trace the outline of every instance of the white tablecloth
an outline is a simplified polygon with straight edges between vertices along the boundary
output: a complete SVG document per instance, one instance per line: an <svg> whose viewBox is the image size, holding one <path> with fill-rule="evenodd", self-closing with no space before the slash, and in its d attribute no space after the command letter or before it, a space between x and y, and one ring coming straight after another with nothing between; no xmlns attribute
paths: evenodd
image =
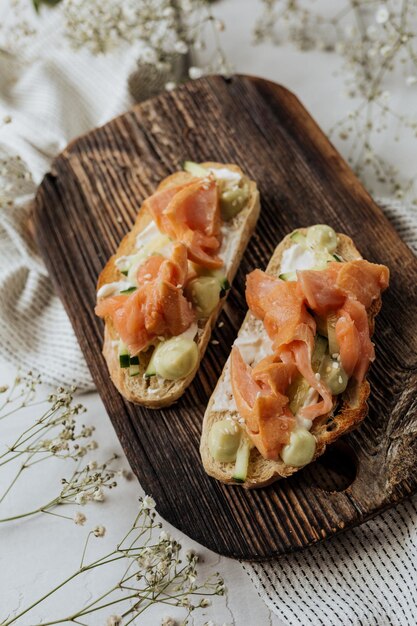
<svg viewBox="0 0 417 626"><path fill-rule="evenodd" d="M108 530L101 542L99 550L114 546L135 515L137 497L142 491L135 480L121 483L104 504L91 504L84 510L89 520L84 528L50 516L44 516L0 527L0 570L1 608L13 611L30 603L77 566L87 527L102 523ZM5 131L5 143L17 151L26 153L36 182L39 182L51 159L70 139L125 109L129 103L127 93L122 93L116 102L113 97L114 83L108 79L109 69L116 82L127 75L134 61L132 51L107 58L94 58L84 53L76 65L57 49L50 55L45 48L43 62L33 63L26 80L36 85L58 81L67 64L67 71L74 74L73 88L68 94L68 102L90 82L95 84L91 102L87 101L82 115L71 114L71 105L66 111L58 111L46 129L36 121L42 118L42 97L54 97L46 91L34 93L32 98L27 98L27 83L22 84L11 99L2 97L5 92L4 76L0 76L0 118L11 109L20 133L13 132L13 123ZM235 19L237 0L223 0L215 9L227 25L224 46L237 71L265 76L285 85L297 94L323 128L327 129L352 107L344 96L344 84L340 76L333 75L340 67L340 61L336 56L322 52L309 52L307 73L305 54L288 45L277 48L269 44L251 47L253 23L261 6L252 0L239 0L239 18ZM218 556L197 546L204 561L203 570L216 569L224 576L228 590L227 599L219 598L196 619L196 625L211 619L217 624L226 623L260 625L281 623L259 598L252 584L238 563ZM3 504L3 515L16 510L16 506L26 508L55 494L57 477L64 474L61 464L47 476L36 473ZM87 600L98 593L105 581L98 577L78 580L71 589L71 593L63 592L38 608L28 624L74 609L73 598ZM81 400L89 407L86 424L95 424L100 458L105 458L115 451L124 457L108 417L97 394L91 392ZM394 153L391 145L381 136L379 148L381 155L395 159L397 166L406 173L412 172L415 144L413 138ZM167 613L176 615L162 607L155 607L144 620L144 624L158 624ZM0 384L10 381L13 375L9 360L0 359ZM404 100L412 108L416 93L405 86L396 90L398 100ZM11 422L4 436L6 442L16 431L17 425ZM171 530L185 545L195 545L175 530ZM103 624L99 618L90 618L89 625ZM343 152L345 145L335 136L334 141ZM53 29L49 26L49 38Z"/></svg>

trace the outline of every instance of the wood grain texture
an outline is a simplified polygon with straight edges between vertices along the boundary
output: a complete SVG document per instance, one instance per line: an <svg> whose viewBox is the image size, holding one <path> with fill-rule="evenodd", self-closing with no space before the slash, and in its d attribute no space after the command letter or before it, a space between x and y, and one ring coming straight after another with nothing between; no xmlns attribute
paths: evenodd
<svg viewBox="0 0 417 626"><path fill-rule="evenodd" d="M299 549L357 524L417 491L416 455L417 451L417 334L417 260L294 95L274 83L253 77L235 76L228 80L213 76L196 81L144 103L72 143L56 159L37 192L34 220L37 241L57 290L67 310L97 386L130 463L146 492L155 497L159 514L194 539L221 554L248 559L264 559ZM254 267L264 268L277 243L290 231L314 223L326 223L352 237L365 258L391 267L391 287L383 296L383 307L376 324L375 336L377 359L370 372L371 385L370 414L359 429L343 439L357 463L356 480L343 492L328 492L316 484L314 469L307 467L293 477L256 492L224 485L204 475L198 448L203 413L245 313L244 278ZM259 184L262 208L258 228L248 247L222 315L223 327L215 329L213 337L221 343L209 347L197 377L182 399L173 406L154 413L124 401L111 384L101 351L103 324L94 314L96 277L131 225L143 199L153 191L160 180L179 167L184 159L236 162Z"/></svg>

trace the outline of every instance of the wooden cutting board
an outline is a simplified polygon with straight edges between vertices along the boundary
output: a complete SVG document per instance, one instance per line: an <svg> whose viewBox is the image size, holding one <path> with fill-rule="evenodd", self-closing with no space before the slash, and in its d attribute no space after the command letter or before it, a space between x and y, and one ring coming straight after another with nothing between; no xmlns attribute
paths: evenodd
<svg viewBox="0 0 417 626"><path fill-rule="evenodd" d="M131 465L146 492L154 496L160 515L191 537L220 554L247 559L265 559L299 549L358 524L417 491L416 457L417 453L417 330L417 261L329 141L294 95L275 83L242 75L227 79L215 76L196 81L146 102L71 143L54 162L35 196L34 220L37 243L70 318L100 394ZM257 267L264 268L277 243L293 228L323 222L352 237L365 258L391 267L391 287L383 296L383 307L377 321L375 336L377 359L370 372L372 388L369 416L358 430L333 447L323 460L287 479L255 492L222 485L204 474L198 450L203 413L245 313L244 282L247 273ZM248 247L222 315L223 326L215 329L213 336L220 345L210 345L195 381L180 401L170 408L152 412L124 401L112 385L101 352L103 325L94 313L96 277L126 232L130 229L143 199L152 193L161 179L180 167L183 160L235 162L259 183L262 208L257 230Z"/></svg>

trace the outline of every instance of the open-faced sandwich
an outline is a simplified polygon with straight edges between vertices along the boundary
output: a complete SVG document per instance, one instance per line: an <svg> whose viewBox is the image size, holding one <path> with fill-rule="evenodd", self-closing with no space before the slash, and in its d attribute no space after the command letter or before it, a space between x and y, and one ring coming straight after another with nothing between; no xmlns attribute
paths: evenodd
<svg viewBox="0 0 417 626"><path fill-rule="evenodd" d="M247 276L246 295L249 310L207 408L204 419L200 450L206 472L219 480L229 483L239 483L248 488L261 487L282 477L287 477L322 454L327 445L358 425L367 413L367 400L370 390L366 376L369 365L374 359L374 347L370 339L374 328L374 319L381 306L381 292L388 287L389 271L387 267L364 261L350 238L324 225L316 225L289 233L276 249L266 271L256 270Z"/></svg>
<svg viewBox="0 0 417 626"><path fill-rule="evenodd" d="M128 400L154 408L169 405L180 397L195 375L209 340L212 328L219 313L248 241L255 227L260 208L258 191L255 182L248 179L239 167L230 164L185 162L184 171L174 173L161 182L154 194L145 200L132 230L126 236L101 273L98 282L96 314L105 320L104 354L112 380L117 388Z"/></svg>

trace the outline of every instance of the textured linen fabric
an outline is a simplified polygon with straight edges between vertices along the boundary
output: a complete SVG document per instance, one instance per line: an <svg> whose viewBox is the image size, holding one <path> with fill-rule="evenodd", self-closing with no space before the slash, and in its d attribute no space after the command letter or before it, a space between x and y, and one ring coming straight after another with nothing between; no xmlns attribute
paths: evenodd
<svg viewBox="0 0 417 626"><path fill-rule="evenodd" d="M274 561L258 564L241 563L244 569L250 577L260 596L274 613L289 626L417 626L417 498L413 498L360 526L320 544ZM415 211L400 204L381 199L380 204L400 235L413 251L417 255L417 216Z"/></svg>
<svg viewBox="0 0 417 626"><path fill-rule="evenodd" d="M53 10L35 25L41 30L19 57L10 55L0 48L0 350L13 367L19 367L22 371L39 370L45 383L56 385L75 385L82 391L93 389L93 383L65 311L54 291L42 261L34 247L27 225L30 201L37 185L48 170L52 159L75 137L106 121L129 107L132 101L128 92L128 78L136 67L139 48L120 50L109 56L94 56L87 51L73 51L63 43L59 26L59 17ZM18 169L28 169L33 180L16 180L15 174ZM20 155L22 165L8 166L5 160ZM11 123L3 125L2 120L10 115ZM140 91L140 77L136 76L137 90ZM13 200L15 205L8 204L6 200Z"/></svg>
<svg viewBox="0 0 417 626"><path fill-rule="evenodd" d="M257 564L242 564L267 606L290 626L414 626L417 622L417 502L415 498L398 506L362 525L323 543L272 562Z"/></svg>

